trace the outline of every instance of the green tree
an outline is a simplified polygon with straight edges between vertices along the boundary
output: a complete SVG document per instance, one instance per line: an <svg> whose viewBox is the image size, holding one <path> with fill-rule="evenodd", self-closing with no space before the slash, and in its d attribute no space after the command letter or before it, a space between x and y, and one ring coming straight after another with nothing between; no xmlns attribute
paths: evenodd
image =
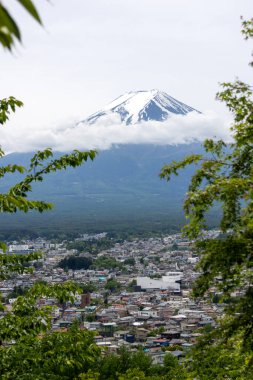
<svg viewBox="0 0 253 380"><path fill-rule="evenodd" d="M86 317L86 321L90 322L94 322L96 319L96 315L92 313L90 315L89 313Z"/></svg>
<svg viewBox="0 0 253 380"><path fill-rule="evenodd" d="M122 263L116 260L115 258L104 255L99 257L94 261L93 266L94 268L99 269L113 269L117 268L122 269L123 267Z"/></svg>
<svg viewBox="0 0 253 380"><path fill-rule="evenodd" d="M165 330L165 329L162 325L161 327L155 328L148 333L148 336L152 337L155 336L162 334Z"/></svg>
<svg viewBox="0 0 253 380"><path fill-rule="evenodd" d="M143 380L147 379L144 372L139 370L140 369L128 369L125 374L121 374L118 379L121 380Z"/></svg>
<svg viewBox="0 0 253 380"><path fill-rule="evenodd" d="M133 279L127 286L126 290L129 292L134 292L135 288L137 284L137 280L135 279Z"/></svg>
<svg viewBox="0 0 253 380"><path fill-rule="evenodd" d="M102 380L117 380L118 374L125 373L130 367L131 357L131 353L124 347L123 347L118 350L117 354L112 353L101 357L98 363L99 375L100 373L99 379Z"/></svg>
<svg viewBox="0 0 253 380"><path fill-rule="evenodd" d="M77 328L69 330L66 334L51 332L52 308L47 306L39 306L40 298L55 298L59 305L74 301L76 294L81 290L73 283L67 283L58 285L47 285L43 283L37 283L23 294L19 294L10 311L4 307L4 305L0 300L0 306L2 313L0 320L0 357L1 379L72 379L76 374L88 370L99 353L93 342L93 336L86 331L82 331ZM54 206L50 202L29 199L33 184L37 182L42 182L45 176L53 172L82 165L86 161L95 159L96 151L81 152L76 150L69 154L54 159L52 150L48 148L34 154L28 167L15 164L0 167L0 176L3 180L6 174L19 173L23 175L23 179L12 187L5 193L0 194L0 212L10 213L36 211L41 212L49 210ZM43 255L39 252L26 255L5 255L6 247L5 243L0 243L0 247L4 253L0 253L0 280L4 280L16 273L30 273L34 269L28 263L39 258ZM11 51L15 39L21 41L21 35L18 26L1 1L0 6L0 44ZM0 100L0 124L4 125L9 119L11 113L24 104L13 96ZM41 23L39 16L31 0L17 0L34 19ZM0 158L4 157L4 151L0 148Z"/></svg>
<svg viewBox="0 0 253 380"><path fill-rule="evenodd" d="M14 298L18 298L16 297L20 296L24 295L27 289L23 287L19 286L14 286L13 290L9 293L7 298L9 299Z"/></svg>
<svg viewBox="0 0 253 380"><path fill-rule="evenodd" d="M142 351L132 352L124 347L121 347L116 354L109 354L102 356L98 362L98 366L99 380L126 380L130 379L143 380L186 380L187 378L185 370L171 354L167 354L172 358L166 362L165 366L152 364L152 357Z"/></svg>
<svg viewBox="0 0 253 380"><path fill-rule="evenodd" d="M135 264L135 259L133 257L129 257L131 258L128 258L124 260L124 264L127 265L134 266Z"/></svg>
<svg viewBox="0 0 253 380"><path fill-rule="evenodd" d="M91 282L87 282L89 283L80 283L78 284L80 288L81 288L83 293L89 293L96 292L98 290L97 286L93 283Z"/></svg>
<svg viewBox="0 0 253 380"><path fill-rule="evenodd" d="M95 370L88 370L88 372L83 374L81 374L74 380L99 380L99 373L95 372L93 371Z"/></svg>
<svg viewBox="0 0 253 380"><path fill-rule="evenodd" d="M253 322L252 318L253 310L253 232L253 109L252 86L237 80L232 83L225 83L221 85L222 89L217 95L217 99L225 103L234 116L234 120L231 130L234 142L227 144L221 140L206 140L203 145L206 154L200 155L193 154L180 162L173 162L169 165L164 166L161 172L161 177L170 180L172 175L178 175L179 170L191 164L196 164L197 168L191 180L184 205L185 214L189 222L184 229L184 233L191 239L196 239L196 251L200 256L198 269L201 273L196 282L193 291L195 298L207 296L210 288L214 287L226 300L225 315L219 322L218 328L204 337L196 348L193 358L194 378L199 379L248 379L252 377L253 359ZM219 238L211 239L202 232L206 226L206 214L217 202L221 207L222 214L219 225L223 235ZM246 38L253 37L253 20L243 21L243 33ZM209 372L211 366L217 367L214 371Z"/></svg>
<svg viewBox="0 0 253 380"><path fill-rule="evenodd" d="M99 362L99 373L100 375L99 380L118 380L119 376L125 374L129 370L136 372L136 371L140 371L145 374L148 374L148 372L152 366L152 361L150 357L146 354L141 351L135 352L136 353L130 352L126 347L121 347L116 354L109 354L101 358Z"/></svg>
<svg viewBox="0 0 253 380"><path fill-rule="evenodd" d="M131 357L131 361L130 368L135 369L137 369L146 373L148 373L149 370L152 366L152 360L150 356L146 354L142 351L138 351L134 353L133 353Z"/></svg>
<svg viewBox="0 0 253 380"><path fill-rule="evenodd" d="M118 380L175 380L186 379L186 377L174 377L174 375L161 375L157 374L153 375L145 375L145 373L144 372L139 370L140 369L130 369L124 374L119 375Z"/></svg>
<svg viewBox="0 0 253 380"><path fill-rule="evenodd" d="M60 268L67 269L77 270L84 269L86 270L87 269L92 265L92 260L88 258L79 256L75 256L73 255L68 257L67 257L60 261L58 265Z"/></svg>
<svg viewBox="0 0 253 380"><path fill-rule="evenodd" d="M69 331L64 333L60 332L55 332L37 339L32 338L31 336L25 337L21 340L20 339L13 345L0 349L0 357L1 379L5 380L10 379L24 379L57 380L72 379L76 378L79 374L88 372L88 370L94 370L97 359L100 354L99 348L95 345L93 334L74 326Z"/></svg>
<svg viewBox="0 0 253 380"><path fill-rule="evenodd" d="M88 252L95 255L101 251L104 250L112 248L114 245L114 243L112 239L105 237L106 238L98 239L92 239L85 241L77 241L68 243L67 248L68 249L75 249L79 252Z"/></svg>
<svg viewBox="0 0 253 380"><path fill-rule="evenodd" d="M117 280L113 279L108 279L104 287L105 289L110 291L112 292L116 292L120 290L121 289L121 285Z"/></svg>
<svg viewBox="0 0 253 380"><path fill-rule="evenodd" d="M51 334L51 318L52 308L45 306L39 306L39 300L43 297L52 297L58 300L58 305L64 305L67 301L74 302L75 296L80 290L76 284L68 283L57 285L48 285L41 283L37 283L18 297L12 306L12 310L8 311L0 300L0 305L3 315L0 321L0 358L1 378L6 379L24 378L51 379L63 379L62 368L66 367L66 378L73 378L68 376L68 367L80 366L78 355L82 355L83 365L87 359L83 352L76 350L76 361L71 356L71 351L66 350L61 359L54 343L58 337L60 341L61 335ZM96 155L96 151L81 152L76 150L72 153L64 155L58 158L53 158L52 150L48 148L33 155L28 168L15 164L0 167L0 177L18 172L23 174L23 179L12 187L5 193L0 194L0 212L13 213L20 211L25 213L31 210L41 212L52 209L53 205L47 202L36 200L30 200L28 196L34 183L43 181L45 175L70 167L78 167L88 160L93 160ZM0 246L4 253L0 254L0 280L4 280L15 273L30 273L33 269L28 263L39 258L43 255L39 252L26 255L5 255L7 247L3 242ZM10 98L0 100L0 124L5 124L11 112L15 112L16 108L22 106L21 102L10 96ZM45 349L51 346L55 348L54 357L59 357L59 361L66 360L67 366L63 362L63 367L59 366L58 374L53 368L54 364L50 368L49 359L45 358ZM69 332L64 338L73 339L74 332ZM0 157L4 157L4 152L0 149ZM43 368L43 372L39 373L38 366ZM38 335L47 333L43 336L38 340ZM11 341L15 341L15 345L9 346ZM13 362L23 365L14 366ZM36 355L32 355L33 349ZM29 356L33 356L30 361Z"/></svg>

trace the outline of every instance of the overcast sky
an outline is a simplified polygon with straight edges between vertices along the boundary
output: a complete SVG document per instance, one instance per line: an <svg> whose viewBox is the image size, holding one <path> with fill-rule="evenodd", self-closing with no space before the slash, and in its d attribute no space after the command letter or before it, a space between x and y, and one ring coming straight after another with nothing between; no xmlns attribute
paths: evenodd
<svg viewBox="0 0 253 380"><path fill-rule="evenodd" d="M26 131L55 128L55 125L68 125L74 120L81 120L125 92L130 91L157 88L185 103L204 112L212 111L220 115L225 111L215 100L215 94L218 89L218 82L233 80L237 76L248 82L252 79L252 71L248 65L253 44L244 42L240 33L240 16L247 18L253 16L252 0L85 0L69 0L35 1L44 23L44 29L40 27L12 0L4 1L13 12L23 32L23 46L18 46L12 55L1 50L0 71L0 98L12 95L24 101L26 107L17 113L10 123L8 127Z"/></svg>

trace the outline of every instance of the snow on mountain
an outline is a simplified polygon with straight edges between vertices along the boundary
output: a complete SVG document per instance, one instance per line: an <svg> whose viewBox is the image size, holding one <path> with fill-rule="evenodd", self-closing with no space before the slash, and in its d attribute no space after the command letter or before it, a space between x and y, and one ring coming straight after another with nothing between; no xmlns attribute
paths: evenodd
<svg viewBox="0 0 253 380"><path fill-rule="evenodd" d="M185 115L191 111L200 112L195 109L175 99L164 92L155 89L147 91L139 91L126 93L116 99L103 108L86 119L82 122L89 124L94 124L101 118L115 114L119 114L121 121L127 125L132 124L136 124L145 121L153 120L154 121L163 121L176 114L179 115Z"/></svg>

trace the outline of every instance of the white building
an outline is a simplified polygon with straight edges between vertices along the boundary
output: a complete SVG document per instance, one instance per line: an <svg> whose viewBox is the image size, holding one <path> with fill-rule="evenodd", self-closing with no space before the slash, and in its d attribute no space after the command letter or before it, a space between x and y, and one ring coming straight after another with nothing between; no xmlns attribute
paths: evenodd
<svg viewBox="0 0 253 380"><path fill-rule="evenodd" d="M138 277L136 278L137 284L137 286L139 286L144 290L149 290L153 289L160 290L174 290L180 292L180 283L176 282L177 281L177 277L172 278L168 276L164 276L160 279L152 279L149 277Z"/></svg>
<svg viewBox="0 0 253 380"><path fill-rule="evenodd" d="M18 245L9 245L8 249L10 253L11 252L27 251L29 250L29 246L26 244L20 244Z"/></svg>

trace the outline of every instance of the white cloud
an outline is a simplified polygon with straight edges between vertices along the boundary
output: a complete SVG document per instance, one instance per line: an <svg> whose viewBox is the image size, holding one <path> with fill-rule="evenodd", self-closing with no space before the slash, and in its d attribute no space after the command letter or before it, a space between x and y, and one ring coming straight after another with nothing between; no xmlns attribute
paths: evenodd
<svg viewBox="0 0 253 380"><path fill-rule="evenodd" d="M185 116L174 116L163 122L147 122L136 125L122 125L116 115L112 117L108 117L93 125L87 125L83 123L76 124L74 121L67 126L63 124L55 126L50 126L46 129L27 130L25 135L24 131L12 126L0 130L0 139L2 147L6 152L24 152L33 151L47 147L51 147L55 150L60 151L68 151L74 149L95 149L100 150L109 149L112 145L121 144L145 144L172 145L197 141L202 141L206 138L221 138L227 141L231 141L231 135L229 129L231 119L227 116L222 118L212 113L198 114L193 112Z"/></svg>
<svg viewBox="0 0 253 380"><path fill-rule="evenodd" d="M36 1L45 27L41 28L22 9L16 0L4 1L19 24L23 35L23 46L18 46L13 55L1 51L0 76L0 99L12 95L26 103L24 109L16 114L15 119L19 123L35 125L39 122L47 125L60 117L64 120L72 115L87 116L124 92L157 88L201 111L207 108L217 109L219 103L215 101L215 94L218 90L218 82L232 81L236 75L242 80L252 83L252 70L248 64L250 57L251 47L249 43L245 43L240 33L240 14L247 18L252 16L252 0L190 0L107 0L102 1L66 0Z"/></svg>

